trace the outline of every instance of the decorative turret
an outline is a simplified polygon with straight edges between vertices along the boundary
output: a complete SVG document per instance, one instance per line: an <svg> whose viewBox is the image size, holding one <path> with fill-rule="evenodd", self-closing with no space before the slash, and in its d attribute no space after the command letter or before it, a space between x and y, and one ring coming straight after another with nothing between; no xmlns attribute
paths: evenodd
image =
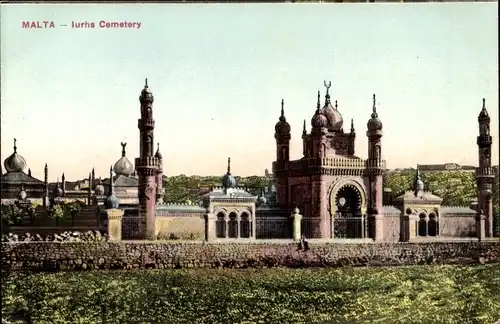
<svg viewBox="0 0 500 324"><path fill-rule="evenodd" d="M126 156L126 150L125 150L127 143L125 142L126 143L121 142L122 150L122 155L120 159L115 163L113 169L116 175L123 175L128 177L129 176L133 173L134 169L133 165L132 164L128 159Z"/></svg>
<svg viewBox="0 0 500 324"><path fill-rule="evenodd" d="M154 101L154 97L149 87L148 86L147 77L145 80L145 85L143 89L139 98L141 104L146 104L155 102Z"/></svg>
<svg viewBox="0 0 500 324"><path fill-rule="evenodd" d="M318 89L317 108L314 115L311 120L311 125L314 133L315 132L323 132L327 131L328 125L328 120L321 109L320 102L320 92Z"/></svg>
<svg viewBox="0 0 500 324"><path fill-rule="evenodd" d="M157 150L155 154L156 155L154 156L160 160L162 160L162 154L160 152L160 145L161 144L157 143Z"/></svg>
<svg viewBox="0 0 500 324"><path fill-rule="evenodd" d="M119 200L114 194L114 188L113 173L113 169L114 168L110 167L110 184L108 194L108 196L105 201L105 208L108 209L117 209L119 206L120 201Z"/></svg>
<svg viewBox="0 0 500 324"><path fill-rule="evenodd" d="M230 166L230 157L228 157L228 161L227 170L226 174L222 177L222 185L225 191L227 191L227 189L231 189L236 187L236 179L231 175Z"/></svg>
<svg viewBox="0 0 500 324"><path fill-rule="evenodd" d="M290 134L291 127L290 126L286 119L284 112L284 99L282 99L281 104L281 114L278 121L275 126L275 131L276 135L285 136Z"/></svg>
<svg viewBox="0 0 500 324"><path fill-rule="evenodd" d="M275 126L275 136L277 147L276 154L277 152L277 161L282 163L289 160L289 144L291 137L291 128L289 124L286 120L284 110L284 101L282 98L281 105L281 114L279 120Z"/></svg>
<svg viewBox="0 0 500 324"><path fill-rule="evenodd" d="M44 169L44 184L45 188L44 192L43 205L45 207L47 207L49 202L49 195L48 176L48 166L46 162Z"/></svg>
<svg viewBox="0 0 500 324"><path fill-rule="evenodd" d="M351 134L355 134L355 131L353 119L351 119L351 127L350 132Z"/></svg>
<svg viewBox="0 0 500 324"><path fill-rule="evenodd" d="M493 237L493 213L492 190L494 175L491 165L491 153L492 137L490 134L490 117L486 108L485 100L483 97L482 104L482 108L478 117L479 135L477 138L478 152L479 166L476 171L476 179L478 190L478 210L484 211L485 221L485 237Z"/></svg>
<svg viewBox="0 0 500 324"><path fill-rule="evenodd" d="M160 145L161 144L157 143L157 150L155 154L155 158L158 159L158 166L156 177L156 200L157 204L163 202L164 193L163 184L163 164L162 155L160 152L160 148L159 150Z"/></svg>
<svg viewBox="0 0 500 324"><path fill-rule="evenodd" d="M381 121L378 117L378 114L376 110L376 97L374 93L373 98L373 104L371 118L368 122L367 125L368 130L371 131L381 131L383 127L383 125Z"/></svg>
<svg viewBox="0 0 500 324"><path fill-rule="evenodd" d="M57 178L57 181L56 186L53 191L53 197L55 198L59 198L63 197L63 191L60 187L59 182L59 178Z"/></svg>
<svg viewBox="0 0 500 324"><path fill-rule="evenodd" d="M378 114L376 110L376 97L374 93L373 98L373 104L371 118L366 125L368 129L367 134L369 141L368 153L369 159L376 161L381 161L382 158L381 153L381 137L383 136L382 129L383 126L381 121L378 117Z"/></svg>
<svg viewBox="0 0 500 324"><path fill-rule="evenodd" d="M343 123L343 119L337 108L336 104L334 109L334 107L332 107L330 98L329 89L331 86L331 81L329 81L327 85L326 79L324 82L325 89L326 87L325 103L322 111L328 121L328 130L337 132L341 131Z"/></svg>
<svg viewBox="0 0 500 324"><path fill-rule="evenodd" d="M63 173L61 178L62 184L62 191L63 195L61 196L65 197L66 189L65 190L66 185L65 174Z"/></svg>
<svg viewBox="0 0 500 324"><path fill-rule="evenodd" d="M91 172L89 172L88 179L88 205L91 206L92 204L92 187Z"/></svg>
<svg viewBox="0 0 500 324"><path fill-rule="evenodd" d="M417 197L421 197L424 191L424 183L421 178L420 172L417 165L416 175L415 173L415 175L413 188L415 196Z"/></svg>
<svg viewBox="0 0 500 324"><path fill-rule="evenodd" d="M14 137L14 147L13 145L14 152L10 156L5 159L4 164L4 169L5 167L7 173L12 172L23 172L27 165L25 160L22 156L17 153L17 148L16 143L17 141Z"/></svg>
<svg viewBox="0 0 500 324"><path fill-rule="evenodd" d="M486 109L485 102L485 98L482 99L483 104L482 108L478 117L478 122L481 123L489 124L490 122L490 117Z"/></svg>

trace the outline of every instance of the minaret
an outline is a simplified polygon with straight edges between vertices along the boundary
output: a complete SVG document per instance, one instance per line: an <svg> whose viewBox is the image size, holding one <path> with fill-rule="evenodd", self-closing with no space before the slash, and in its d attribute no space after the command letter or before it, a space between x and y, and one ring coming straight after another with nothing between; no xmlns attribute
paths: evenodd
<svg viewBox="0 0 500 324"><path fill-rule="evenodd" d="M145 239L154 239L156 235L155 230L156 204L156 176L159 165L159 160L154 155L154 130L155 122L153 118L153 104L154 98L146 79L144 88L141 93L139 99L141 106L141 117L138 121L138 126L140 133L140 156L135 161L136 170L139 176L139 186L138 190L139 202L139 213L141 225L140 231Z"/></svg>
<svg viewBox="0 0 500 324"><path fill-rule="evenodd" d="M44 183L45 187L43 201L43 207L47 207L49 199L49 195L48 176L48 167L46 162L44 169Z"/></svg>
<svg viewBox="0 0 500 324"><path fill-rule="evenodd" d="M66 185L65 178L65 174L63 173L61 178L62 182L62 187L63 197L67 196L64 194L66 194L66 190L65 187L66 189L65 183Z"/></svg>
<svg viewBox="0 0 500 324"><path fill-rule="evenodd" d="M478 213L482 210L485 216L485 237L493 237L493 217L492 190L492 186L494 175L491 165L491 153L492 137L490 134L490 117L486 109L485 100L483 97L483 104L482 109L478 117L479 131L479 136L477 137L478 153L479 166L476 171L476 179L478 190Z"/></svg>
<svg viewBox="0 0 500 324"><path fill-rule="evenodd" d="M383 125L376 110L376 97L374 93L373 98L373 104L371 118L367 123L368 151L368 172L370 184L369 188L369 213L373 215L382 215L383 199L383 177L385 170L382 162L381 147L381 139L383 135L382 129ZM377 227L374 236L375 240L383 239L383 234L382 221L377 222Z"/></svg>
<svg viewBox="0 0 500 324"><path fill-rule="evenodd" d="M285 117L284 110L284 101L282 98L281 105L281 114L278 121L275 126L276 152L276 161L273 172L275 174L276 184L276 199L279 206L286 208L288 204L288 176L287 172L289 159L289 147L291 136L291 128Z"/></svg>
<svg viewBox="0 0 500 324"><path fill-rule="evenodd" d="M163 201L164 194L163 183L163 162L162 155L159 150L160 145L158 142L157 146L157 150L155 154L155 156L158 160L159 164L159 167L156 174L156 203L160 205Z"/></svg>

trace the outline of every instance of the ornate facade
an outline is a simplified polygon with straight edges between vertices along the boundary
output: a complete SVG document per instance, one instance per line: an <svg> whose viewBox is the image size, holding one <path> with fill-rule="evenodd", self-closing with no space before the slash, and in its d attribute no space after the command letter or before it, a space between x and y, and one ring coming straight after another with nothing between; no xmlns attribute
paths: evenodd
<svg viewBox="0 0 500 324"><path fill-rule="evenodd" d="M303 157L298 160L289 160L291 129L285 118L283 103L279 120L275 127L275 136L277 147L277 158L273 165L273 172L276 179L277 195L277 202L280 208L291 211L294 207L298 207L306 218L317 218L314 235L323 238L334 237L336 229L342 229L348 224L356 227L351 234L358 238L375 237L375 233L369 233L364 230L368 221L364 216L382 211L383 203L383 175L385 168L385 162L382 158L382 123L376 110L374 94L372 113L367 125L367 135L369 143L368 159L364 160L355 155L355 141L356 135L353 119L349 131L345 132L343 126L343 118L338 109L338 104L332 105L329 92L330 84L325 82L326 92L324 104L321 106L319 90L317 101L316 110L311 120L311 131L307 133L305 120L302 134L303 144Z"/></svg>
<svg viewBox="0 0 500 324"><path fill-rule="evenodd" d="M367 123L368 159L364 160L355 155L355 144L356 133L352 119L349 132L343 130L343 118L339 111L337 102L332 106L329 92L330 84L325 82L326 92L324 104L321 106L319 93L315 112L311 120L311 130L307 132L305 120L302 133L303 147L303 157L297 160L290 160L289 154L290 148L291 128L286 120L283 100L281 107L281 115L275 127L276 151L276 160L273 164L273 171L276 181L278 207L290 213L294 207L298 207L308 222L308 235L315 238L370 239L377 241L394 241L411 239L421 236L469 236L474 235L475 214L483 212L486 220L486 236L492 236L492 204L491 199L493 172L490 159L491 139L489 131L489 118L483 99L483 107L479 116L480 133L477 141L479 148L479 167L477 173L479 211L467 206L441 206L442 199L425 190L418 169L413 188L402 195L394 199L394 205L387 205L388 198L384 199L383 177L386 169L386 163L382 156L383 125L378 115L375 95L373 95L372 113ZM390 195L389 189L385 194Z"/></svg>
<svg viewBox="0 0 500 324"><path fill-rule="evenodd" d="M2 175L2 199L39 199L45 206L55 199L86 199L87 204L112 209L124 209L123 230L133 226L134 233L127 237L154 239L160 236L193 239L229 239L290 238L292 233L290 216L293 210L302 214L302 232L307 238L372 240L379 241L405 241L426 237L448 237L473 236L478 227L476 220L484 218L485 236L493 236L492 185L494 174L491 164L491 150L490 119L483 100L483 106L478 118L479 134L477 141L479 152L479 166L476 171L478 191L477 207L463 206L443 206L441 198L425 190L418 166L412 188L392 200L391 193L383 189L383 177L386 171L386 164L382 154L383 125L377 111L375 94L366 132L368 143L367 159L358 158L355 148L356 132L352 118L349 131L344 131L344 121L336 101L332 102L330 95L330 84L325 81L326 93L322 104L319 90L315 110L311 119L309 133L304 120L302 135L302 158L295 160L290 159L291 128L285 116L284 100L281 101L281 113L274 129L276 145L276 159L272 165L273 173L266 172L266 176L275 179L275 186L262 191L259 198L238 187L231 173L229 159L227 172L222 176L222 187L216 188L201 197L200 205L172 205L163 203L163 158L158 145L155 153L153 107L154 97L146 81L139 97L140 115L138 122L140 140L139 157L135 159L135 168L126 156L126 143L121 143L122 155L110 170L110 179L96 181L93 169L86 180L68 185L64 176L49 191L48 168L45 164L45 181L31 177L31 172L25 173L26 161L18 153L14 141L14 153L5 160L4 166L7 172Z"/></svg>

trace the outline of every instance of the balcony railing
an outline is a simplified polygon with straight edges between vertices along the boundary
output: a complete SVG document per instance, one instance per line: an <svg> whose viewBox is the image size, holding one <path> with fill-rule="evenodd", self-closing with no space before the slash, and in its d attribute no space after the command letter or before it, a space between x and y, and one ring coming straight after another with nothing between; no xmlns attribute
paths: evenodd
<svg viewBox="0 0 500 324"><path fill-rule="evenodd" d="M476 176L495 176L494 171L492 167L484 167L482 168L477 168L476 171Z"/></svg>
<svg viewBox="0 0 500 324"><path fill-rule="evenodd" d="M160 163L159 159L153 156L145 156L147 157L137 158L135 160L135 165L138 166L159 166L160 164Z"/></svg>
<svg viewBox="0 0 500 324"><path fill-rule="evenodd" d="M307 158L288 162L288 170L299 170L306 169L312 167L320 167L332 169L368 169L372 168L381 169L386 169L386 160L375 160L369 159L365 160L361 159L350 159L331 157L326 158ZM273 162L273 170L282 170L282 167L279 162Z"/></svg>

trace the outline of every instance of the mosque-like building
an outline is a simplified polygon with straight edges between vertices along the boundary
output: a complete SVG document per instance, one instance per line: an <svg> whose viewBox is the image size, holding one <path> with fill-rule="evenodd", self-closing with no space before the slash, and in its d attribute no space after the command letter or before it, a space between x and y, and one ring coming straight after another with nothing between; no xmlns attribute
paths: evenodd
<svg viewBox="0 0 500 324"><path fill-rule="evenodd" d="M387 166L382 153L383 123L378 114L374 94L371 115L367 122L368 158L362 159L356 155L355 146L356 132L352 118L349 130L344 131L344 121L336 101L332 102L330 94L330 83L325 83L326 93L322 104L319 90L315 110L311 119L309 133L304 120L302 134L303 150L301 159L290 160L291 125L286 121L284 102L281 102L281 114L275 126L276 160L271 164L275 181L275 198L271 201L263 195L256 196L237 186L228 161L227 172L222 176L221 186L202 196L199 204L171 205L163 203L163 158L158 145L155 151L153 107L154 97L146 81L140 96L140 116L138 123L140 142L139 156L133 165L126 156L126 143L122 143L122 155L110 170L110 179L97 180L91 171L85 190L73 190L74 197L86 196L86 202L103 213L105 208L119 208L125 211L123 219L123 238L148 238L238 240L284 238L291 238L292 224L290 216L294 210L302 215L301 232L308 238L389 242L476 236L478 219L484 219L484 232L486 237L493 236L492 185L494 174L491 164L491 148L490 119L484 102L478 118L479 134L477 141L479 152L479 166L476 170L478 191L477 206L443 206L441 198L425 190L420 171L416 171L413 186L401 195L393 198L384 188L383 181ZM7 172L2 175L2 199L14 199L23 190L33 199L40 199L48 205L51 196L67 196L66 188L57 187L49 193L46 165L44 182L24 173L26 162L18 153L14 144L14 153L5 160L4 165Z"/></svg>

